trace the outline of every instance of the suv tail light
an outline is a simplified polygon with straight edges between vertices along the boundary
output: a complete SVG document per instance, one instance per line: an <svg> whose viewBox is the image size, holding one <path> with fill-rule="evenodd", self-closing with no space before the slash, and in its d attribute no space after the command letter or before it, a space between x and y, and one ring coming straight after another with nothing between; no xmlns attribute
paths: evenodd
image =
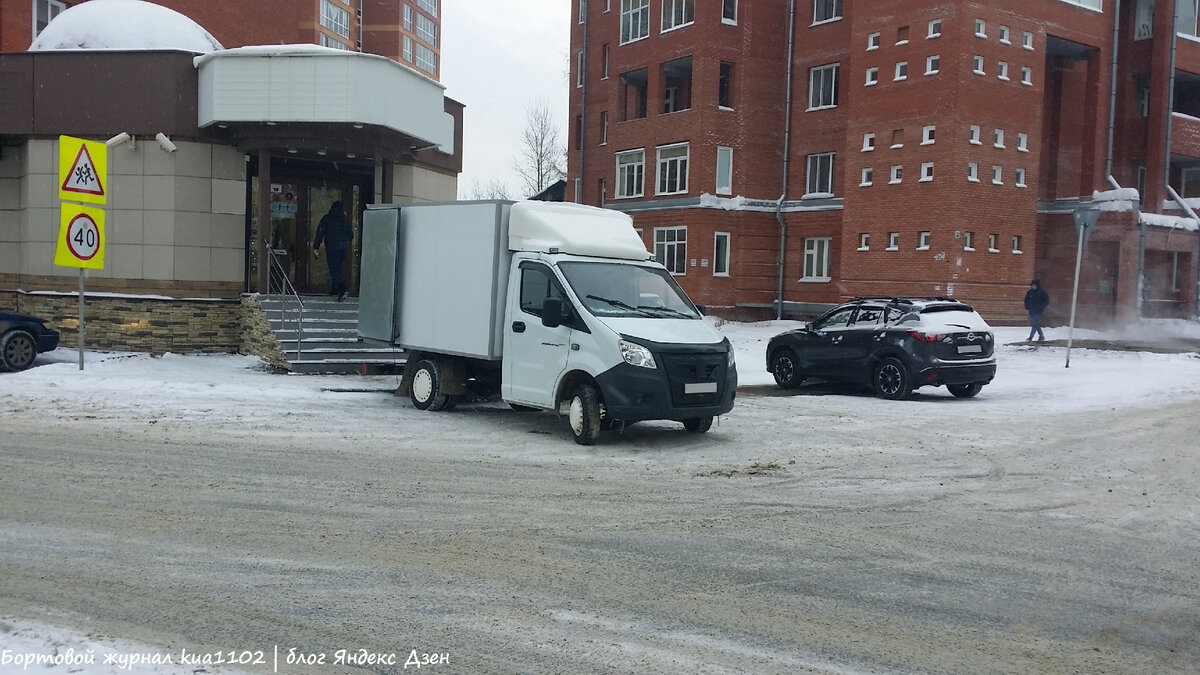
<svg viewBox="0 0 1200 675"><path fill-rule="evenodd" d="M926 342L936 342L948 336L946 334L927 333L920 331L908 331L908 335L919 341Z"/></svg>

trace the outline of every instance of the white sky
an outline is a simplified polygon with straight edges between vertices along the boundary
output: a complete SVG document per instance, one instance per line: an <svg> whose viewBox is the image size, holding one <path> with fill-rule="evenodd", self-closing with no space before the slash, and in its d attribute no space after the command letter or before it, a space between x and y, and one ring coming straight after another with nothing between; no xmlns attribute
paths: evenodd
<svg viewBox="0 0 1200 675"><path fill-rule="evenodd" d="M567 138L570 18L572 3L561 0L445 0L440 7L442 13L441 80L449 97L465 104L464 165L459 180L459 197L470 197L474 181L485 187L494 179L508 185L510 197L528 197L520 192L520 181L513 168L529 107L538 102L544 103L555 117L564 149Z"/></svg>

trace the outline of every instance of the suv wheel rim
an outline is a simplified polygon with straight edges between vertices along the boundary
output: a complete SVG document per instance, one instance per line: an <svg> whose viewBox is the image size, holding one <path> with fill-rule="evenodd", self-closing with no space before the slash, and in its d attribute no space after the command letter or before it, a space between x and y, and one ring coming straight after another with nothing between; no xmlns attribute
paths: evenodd
<svg viewBox="0 0 1200 675"><path fill-rule="evenodd" d="M22 369L32 362L34 354L34 348L31 341L27 338L20 334L16 334L11 338L6 346L5 357L5 361L18 369Z"/></svg>
<svg viewBox="0 0 1200 675"><path fill-rule="evenodd" d="M898 392L901 376L897 367L891 364L887 364L882 367L879 372L879 379L880 389L885 393L890 395Z"/></svg>

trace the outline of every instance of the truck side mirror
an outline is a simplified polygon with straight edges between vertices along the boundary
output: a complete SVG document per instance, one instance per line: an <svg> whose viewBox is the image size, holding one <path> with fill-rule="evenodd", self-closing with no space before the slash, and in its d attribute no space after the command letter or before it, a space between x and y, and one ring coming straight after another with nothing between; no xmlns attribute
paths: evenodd
<svg viewBox="0 0 1200 675"><path fill-rule="evenodd" d="M544 327L554 328L560 326L567 317L562 300L558 298L546 298L543 303L541 320Z"/></svg>

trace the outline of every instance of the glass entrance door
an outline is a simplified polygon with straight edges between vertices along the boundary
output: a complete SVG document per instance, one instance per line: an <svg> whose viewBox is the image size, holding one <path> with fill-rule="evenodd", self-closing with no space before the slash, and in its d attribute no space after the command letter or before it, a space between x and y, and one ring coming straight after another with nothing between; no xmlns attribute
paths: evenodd
<svg viewBox="0 0 1200 675"><path fill-rule="evenodd" d="M360 191L358 186L317 186L313 185L306 188L307 214L306 234L311 255L311 244L316 238L316 231L322 217L328 213L331 205L336 201L341 201L343 209L350 220L354 235L350 253L343 264L342 273L351 294L357 295L360 229L359 216L362 207L360 203ZM309 292L328 292L332 286L324 247L321 248L321 260L316 260L310 255L313 262L308 268L304 283Z"/></svg>

